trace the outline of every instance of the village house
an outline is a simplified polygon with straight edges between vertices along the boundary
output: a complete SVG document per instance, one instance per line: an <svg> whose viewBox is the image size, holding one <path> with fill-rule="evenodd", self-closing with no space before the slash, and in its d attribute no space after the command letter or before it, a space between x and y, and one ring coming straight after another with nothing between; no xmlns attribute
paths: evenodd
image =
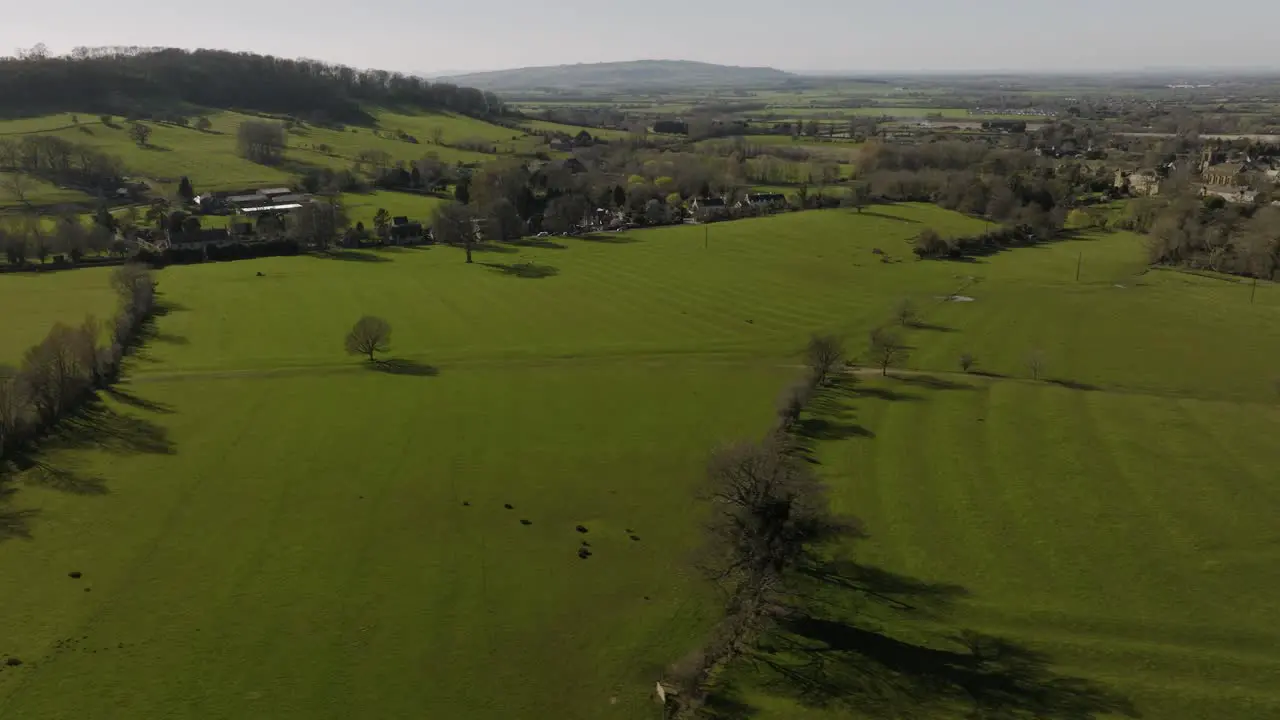
<svg viewBox="0 0 1280 720"><path fill-rule="evenodd" d="M1236 187L1248 184L1248 172L1246 166L1242 163L1221 163L1208 166L1201 172L1201 180L1205 185L1223 187Z"/></svg>
<svg viewBox="0 0 1280 720"><path fill-rule="evenodd" d="M785 195L778 193L750 193L744 196L743 201L739 203L739 207L749 207L762 210L778 210L785 209L788 203Z"/></svg>
<svg viewBox="0 0 1280 720"><path fill-rule="evenodd" d="M1131 173L1121 170L1117 170L1113 185L1118 189L1122 189L1127 186L1131 194L1135 196L1154 196L1159 194L1161 177L1157 171L1152 169L1143 169Z"/></svg>
<svg viewBox="0 0 1280 720"><path fill-rule="evenodd" d="M689 205L690 214L696 219L703 222L721 219L728 217L729 207L723 198L695 198Z"/></svg>

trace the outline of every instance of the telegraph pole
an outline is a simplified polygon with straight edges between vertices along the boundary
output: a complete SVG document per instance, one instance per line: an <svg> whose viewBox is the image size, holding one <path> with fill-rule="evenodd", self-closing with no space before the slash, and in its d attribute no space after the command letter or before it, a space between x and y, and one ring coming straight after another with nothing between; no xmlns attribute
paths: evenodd
<svg viewBox="0 0 1280 720"><path fill-rule="evenodd" d="M1253 304L1256 296L1257 283L1257 279L1255 276L1253 279L1251 293L1251 297L1250 301L1251 305Z"/></svg>
<svg viewBox="0 0 1280 720"><path fill-rule="evenodd" d="M1078 260L1076 274L1076 282L1079 282L1080 278L1082 262L1082 251L1078 256Z"/></svg>

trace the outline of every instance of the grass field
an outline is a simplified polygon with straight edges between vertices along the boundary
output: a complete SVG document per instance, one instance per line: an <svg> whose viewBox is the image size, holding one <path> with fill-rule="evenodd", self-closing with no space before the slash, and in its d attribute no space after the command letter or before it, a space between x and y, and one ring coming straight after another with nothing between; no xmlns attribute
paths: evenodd
<svg viewBox="0 0 1280 720"><path fill-rule="evenodd" d="M110 285L111 268L90 268L81 270L50 273L17 273L0 276L0 352L0 364L16 365L25 351L44 338L56 322L76 326L91 314L104 321L110 320L115 311L116 296Z"/></svg>
<svg viewBox="0 0 1280 720"><path fill-rule="evenodd" d="M1102 683L1152 718L1258 718L1280 713L1276 549L1275 432L1280 429L1272 360L1280 351L1280 289L1219 280L1143 268L1139 237L1097 235L958 263L912 261L907 240L924 227L971 234L983 223L926 205L802 213L488 250L466 267L458 250L443 247L174 267L160 274L167 314L101 419L66 438L45 460L77 495L29 482L15 504L38 509L29 539L0 542L0 653L25 662L0 671L0 716L27 717L464 717L651 718L658 712L646 696L661 668L700 642L717 606L689 566L702 508L692 497L707 451L719 441L762 433L809 331L841 332L853 351L903 296L917 300L927 325L908 332L913 375L863 383L830 398L806 424L836 505L865 519L871 538L853 547L858 560L932 585L962 585L968 595L927 619L863 607L828 587L830 611L900 639L946 647L940 637L971 627L1046 653L1046 672ZM364 312L388 318L402 375L371 371L341 353L342 332ZM860 717L801 704L787 688L744 666L732 670L741 698L765 718ZM1030 381L1024 360L1031 350L1043 351L1046 380ZM950 374L966 350L991 377ZM930 669L928 652L913 654L910 667ZM595 554L576 557L583 538Z"/></svg>
<svg viewBox="0 0 1280 720"><path fill-rule="evenodd" d="M417 144L389 137L376 136L370 128L329 129L309 126L290 132L285 162L276 168L245 161L236 152L236 132L239 124L254 117L232 112L216 112L207 116L213 125L208 132L166 123L143 122L153 130L147 147L140 147L128 137L128 124L116 117L115 127L103 125L96 117L78 116L79 125L73 124L71 114L0 122L0 136L15 140L26 134L52 134L77 143L86 144L120 157L129 173L172 188L183 175L189 177L198 192L272 185L291 185L299 172L315 167L348 168L361 150L384 150L396 161L412 162L432 153L445 162L485 163L496 156L449 146L471 138L493 143L502 153L531 153L546 146L542 139L468 117L436 113L410 115L387 112L376 113L379 130L391 132L402 130L420 140ZM89 195L36 182L30 200L33 204L93 203ZM18 205L17 201L0 192L0 207ZM432 144L432 129L440 128L442 145Z"/></svg>
<svg viewBox="0 0 1280 720"><path fill-rule="evenodd" d="M368 229L373 229L373 219L378 209L386 209L392 217L404 216L427 225L433 215L435 208L446 200L438 197L390 191L379 191L371 193L363 194L344 193L341 198L353 226L358 222L363 222Z"/></svg>

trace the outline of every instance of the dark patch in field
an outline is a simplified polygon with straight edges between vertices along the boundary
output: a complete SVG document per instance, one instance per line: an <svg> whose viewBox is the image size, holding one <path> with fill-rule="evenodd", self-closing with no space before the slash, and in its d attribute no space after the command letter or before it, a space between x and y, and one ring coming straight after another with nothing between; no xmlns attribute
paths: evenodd
<svg viewBox="0 0 1280 720"><path fill-rule="evenodd" d="M8 657L5 661L5 665L11 667L15 667L20 666L24 663L22 660L16 657Z"/></svg>
<svg viewBox="0 0 1280 720"><path fill-rule="evenodd" d="M985 370L974 369L970 371L970 374L981 377L993 379L1008 379L1009 376L1003 374Z"/></svg>
<svg viewBox="0 0 1280 720"><path fill-rule="evenodd" d="M611 233L592 233L578 237L578 239L584 241L605 244L630 244L639 242L641 241L629 234Z"/></svg>
<svg viewBox="0 0 1280 720"><path fill-rule="evenodd" d="M1064 379L1045 379L1045 382L1069 389L1089 392L1102 390L1099 387L1091 384Z"/></svg>
<svg viewBox="0 0 1280 720"><path fill-rule="evenodd" d="M873 217L895 221L907 224L921 224L920 220L912 219L869 210L865 210L855 214L863 216Z"/></svg>
<svg viewBox="0 0 1280 720"><path fill-rule="evenodd" d="M359 262L378 263L393 262L390 259L368 252L346 249L333 250L316 256L325 259L352 262Z"/></svg>
<svg viewBox="0 0 1280 720"><path fill-rule="evenodd" d="M480 263L485 267L498 272L506 276L525 279L542 279L559 275L559 269L549 265L542 265L531 262L523 262L521 263Z"/></svg>
<svg viewBox="0 0 1280 720"><path fill-rule="evenodd" d="M976 386L943 378L926 375L903 375L894 377L895 381L905 384L939 391L960 390L976 390Z"/></svg>
<svg viewBox="0 0 1280 720"><path fill-rule="evenodd" d="M874 432L858 424L821 417L804 418L798 423L797 431L802 437L813 440L840 440L854 437L871 438L877 437Z"/></svg>
<svg viewBox="0 0 1280 720"><path fill-rule="evenodd" d="M860 387L853 390L854 394L859 397L871 398L894 402L902 401L915 402L925 399L918 395L898 392L889 388L869 387Z"/></svg>
<svg viewBox="0 0 1280 720"><path fill-rule="evenodd" d="M11 539L31 539L30 528L30 522L40 511L32 509L21 509L17 510L5 509L0 509L0 542ZM0 486L0 501L3 501L3 496L7 493Z"/></svg>
<svg viewBox="0 0 1280 720"><path fill-rule="evenodd" d="M511 242L510 244L519 247L530 247L544 249L554 249L559 250L568 248L568 246L551 240L546 238L529 238Z"/></svg>
<svg viewBox="0 0 1280 720"><path fill-rule="evenodd" d="M73 571L67 574L69 578L75 579L79 579L82 577L82 573L78 571Z"/></svg>
<svg viewBox="0 0 1280 720"><path fill-rule="evenodd" d="M468 501L463 501L462 505L468 507L472 504Z"/></svg>
<svg viewBox="0 0 1280 720"><path fill-rule="evenodd" d="M504 504L504 508L509 510L513 509L513 505L509 504Z"/></svg>
<svg viewBox="0 0 1280 720"><path fill-rule="evenodd" d="M588 532L588 529L583 525L577 525L575 529L576 529L576 531L580 533L584 533L584 534Z"/></svg>
<svg viewBox="0 0 1280 720"><path fill-rule="evenodd" d="M116 401L134 408L162 414L171 414L175 412L174 408L168 404L145 399L131 393L117 386L105 389L107 395Z"/></svg>
<svg viewBox="0 0 1280 720"><path fill-rule="evenodd" d="M476 243L472 245L472 252L478 253L516 254L519 250L507 244L492 242L484 242L482 243Z"/></svg>
<svg viewBox="0 0 1280 720"><path fill-rule="evenodd" d="M88 587L83 588L84 592L91 592L92 588Z"/></svg>
<svg viewBox="0 0 1280 720"><path fill-rule="evenodd" d="M592 553L589 549L585 547L581 547L578 551L577 556L582 559L586 559L590 557Z"/></svg>
<svg viewBox="0 0 1280 720"><path fill-rule="evenodd" d="M435 366L408 359L394 358L364 364L371 371L394 375L417 377L436 377L439 373L439 369Z"/></svg>
<svg viewBox="0 0 1280 720"><path fill-rule="evenodd" d="M1140 717L1130 701L1094 681L1054 673L1049 657L1005 639L958 627L944 629L951 606L968 592L960 586L928 582L847 561L802 564L798 571L800 587L777 630L762 638L753 658L765 672L762 681L767 689L811 707L827 707L863 715L891 717L934 717L961 714L973 717L1034 717L1046 720L1084 720L1109 713ZM881 606L909 625L916 616L922 621L899 637L886 631L882 623L867 620L867 603ZM749 716L755 709L745 705L733 717ZM730 690L728 702L742 704Z"/></svg>
<svg viewBox="0 0 1280 720"><path fill-rule="evenodd" d="M933 332L950 333L959 332L954 328L926 322L918 322L912 324L911 327L915 329L924 330Z"/></svg>
<svg viewBox="0 0 1280 720"><path fill-rule="evenodd" d="M641 539L638 535L632 534L628 536L632 541L639 542Z"/></svg>
<svg viewBox="0 0 1280 720"><path fill-rule="evenodd" d="M527 526L532 525L532 521L527 519L521 519L520 522L523 525Z"/></svg>

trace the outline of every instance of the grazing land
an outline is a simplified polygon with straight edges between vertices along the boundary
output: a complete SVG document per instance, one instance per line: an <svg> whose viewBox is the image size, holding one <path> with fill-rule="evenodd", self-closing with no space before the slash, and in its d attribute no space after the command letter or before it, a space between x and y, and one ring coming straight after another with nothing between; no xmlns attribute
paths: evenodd
<svg viewBox="0 0 1280 720"><path fill-rule="evenodd" d="M115 310L116 297L109 284L110 268L90 268L72 272L40 273L16 273L4 276L0 282L0 343L0 365L17 365L23 353L42 339L56 322L77 326L89 314L95 314L100 320L109 321Z"/></svg>
<svg viewBox="0 0 1280 720"><path fill-rule="evenodd" d="M911 358L887 380L860 370L804 418L813 456L838 509L862 517L870 537L849 547L856 562L908 579L889 593L923 609L927 595L955 597L932 614L887 610L850 589L823 588L827 623L862 641L827 653L837 692L856 671L944 673L950 635L977 630L1040 653L1046 698L1082 677L1156 718L1258 718L1280 712L1276 556L1275 436L1280 424L1272 360L1280 351L1280 289L1215 278L1145 268L1140 236L1104 232L959 262L915 261L908 241L927 226L945 235L974 235L986 223L925 204L793 213L729 223L483 245L470 266L456 247L396 248L166 268L158 275L166 312L97 423L69 434L44 460L64 481L57 490L30 475L16 506L34 509L29 540L0 541L0 653L24 662L0 671L0 716L51 718L89 710L96 717L652 717L659 711L646 696L662 667L700 643L719 608L692 566L704 509L694 500L705 457L718 442L763 434L810 331L838 332L853 356L904 297L916 302L922 322L904 330ZM745 662L729 669L738 700L768 718L876 717L876 712L812 706L819 697ZM342 355L341 336L361 314L384 316L394 328L389 363L376 366ZM4 297L15 283L93 283L96 271L0 277ZM958 373L956 358L968 351L984 375ZM84 292L76 306L111 302L104 275L100 300ZM1041 380L1030 379L1030 352L1043 357ZM769 658L801 667L803 653Z"/></svg>

